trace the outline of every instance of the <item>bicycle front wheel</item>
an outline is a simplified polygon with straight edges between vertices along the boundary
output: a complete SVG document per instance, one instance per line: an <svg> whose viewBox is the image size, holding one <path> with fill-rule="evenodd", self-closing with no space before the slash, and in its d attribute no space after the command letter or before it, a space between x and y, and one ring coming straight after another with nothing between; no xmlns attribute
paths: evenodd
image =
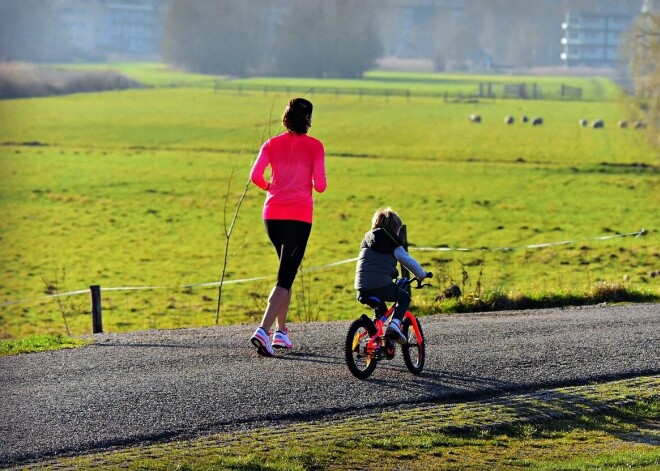
<svg viewBox="0 0 660 471"><path fill-rule="evenodd" d="M367 350L367 345L371 337L370 332L373 328L371 321L367 319L359 318L350 325L346 338L345 347L345 356L348 368L353 375L360 379L366 379L372 374L376 367L376 361Z"/></svg>
<svg viewBox="0 0 660 471"><path fill-rule="evenodd" d="M421 324L417 318L417 321L420 337L418 338L412 326L411 318L404 317L402 324L402 331L407 340L407 344L402 346L402 355L407 368L413 374L418 375L423 371L425 360L425 343L423 339L423 333Z"/></svg>

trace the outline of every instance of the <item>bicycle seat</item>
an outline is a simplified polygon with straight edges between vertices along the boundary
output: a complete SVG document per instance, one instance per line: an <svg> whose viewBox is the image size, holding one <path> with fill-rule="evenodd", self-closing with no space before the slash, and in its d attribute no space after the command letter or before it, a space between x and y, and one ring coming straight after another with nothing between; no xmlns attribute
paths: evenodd
<svg viewBox="0 0 660 471"><path fill-rule="evenodd" d="M368 306L375 311L378 316L384 315L387 311L387 306L385 302L379 298L374 296L358 296L357 300L361 303Z"/></svg>

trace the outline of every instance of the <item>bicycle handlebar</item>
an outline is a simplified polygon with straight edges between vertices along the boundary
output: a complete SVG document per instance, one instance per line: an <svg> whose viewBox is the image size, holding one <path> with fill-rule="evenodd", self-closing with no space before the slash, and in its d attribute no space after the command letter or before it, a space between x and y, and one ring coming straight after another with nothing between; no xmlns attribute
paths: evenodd
<svg viewBox="0 0 660 471"><path fill-rule="evenodd" d="M412 288L418 289L422 289L423 287L432 286L430 283L423 283L419 278L415 276L415 277L408 279L403 279L406 280L402 283L404 287L409 286L414 282L416 282L416 285ZM431 272L427 272L425 279L427 278L431 278L433 277L433 273Z"/></svg>

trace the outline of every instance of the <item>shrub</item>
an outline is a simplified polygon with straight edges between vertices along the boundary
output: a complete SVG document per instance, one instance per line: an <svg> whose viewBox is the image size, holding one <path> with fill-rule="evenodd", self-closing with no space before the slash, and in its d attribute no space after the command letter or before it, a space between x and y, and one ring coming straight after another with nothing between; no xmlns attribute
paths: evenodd
<svg viewBox="0 0 660 471"><path fill-rule="evenodd" d="M0 99L22 98L113 90L118 90L141 87L141 84L118 73L110 71L77 71L54 69L23 62L12 62L10 63L0 63Z"/></svg>

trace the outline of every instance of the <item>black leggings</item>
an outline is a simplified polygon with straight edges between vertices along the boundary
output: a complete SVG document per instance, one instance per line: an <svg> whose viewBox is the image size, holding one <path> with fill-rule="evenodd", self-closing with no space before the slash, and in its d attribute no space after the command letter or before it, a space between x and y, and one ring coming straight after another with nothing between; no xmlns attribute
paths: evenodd
<svg viewBox="0 0 660 471"><path fill-rule="evenodd" d="M312 224L305 222L293 220L264 220L265 228L268 236L276 250L280 263L278 272L276 285L290 291L305 253L307 243L311 232Z"/></svg>

